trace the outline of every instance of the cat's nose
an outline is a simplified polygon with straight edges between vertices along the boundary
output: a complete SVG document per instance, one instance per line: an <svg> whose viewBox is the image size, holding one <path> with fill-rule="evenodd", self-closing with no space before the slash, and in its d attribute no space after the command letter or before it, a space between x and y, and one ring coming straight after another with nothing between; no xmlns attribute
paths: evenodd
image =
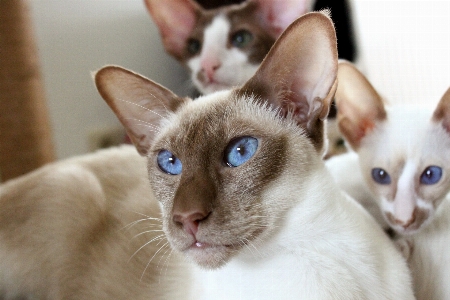
<svg viewBox="0 0 450 300"><path fill-rule="evenodd" d="M210 213L203 212L197 211L198 212L187 213L181 214L183 213L175 213L173 216L173 221L177 226L181 226L187 233L192 235L195 236L198 230L199 223L207 219Z"/></svg>
<svg viewBox="0 0 450 300"><path fill-rule="evenodd" d="M221 63L219 61L213 60L207 60L203 62L202 61L201 70L201 71L206 78L210 81L214 81L215 72L221 67Z"/></svg>

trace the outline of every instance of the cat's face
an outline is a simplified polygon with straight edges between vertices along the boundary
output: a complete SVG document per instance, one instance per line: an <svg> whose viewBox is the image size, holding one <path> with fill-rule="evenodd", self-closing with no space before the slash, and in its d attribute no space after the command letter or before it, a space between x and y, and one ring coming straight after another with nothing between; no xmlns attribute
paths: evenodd
<svg viewBox="0 0 450 300"><path fill-rule="evenodd" d="M383 215L388 224L397 232L403 234L413 234L433 220L436 211L442 201L450 190L450 177L448 173L450 162L450 133L447 125L448 111L447 106L450 101L450 92L446 93L435 111L422 107L394 106L388 109L384 107L380 97L366 79L355 69L347 63L342 63L340 67L339 75L341 86L337 91L338 115L341 129L349 142L358 153L362 172L368 186L377 197ZM354 90L359 90L361 94L349 92Z"/></svg>
<svg viewBox="0 0 450 300"><path fill-rule="evenodd" d="M377 195L380 202L380 207L386 220L393 229L400 233L407 234L414 233L431 221L439 205L450 190L450 178L447 170L450 165L450 136L441 125L431 121L432 111L426 110L407 111L406 107L389 110L385 121L377 124L377 129L363 140L359 151L361 167L367 183L373 192Z"/></svg>
<svg viewBox="0 0 450 300"><path fill-rule="evenodd" d="M150 14L159 28L166 50L178 60L187 66L191 74L192 81L198 90L203 94L208 94L220 90L229 89L243 84L252 77L278 36L295 19L308 11L310 5L309 1L250 0L238 5L228 5L218 9L206 10L190 0L168 0L164 1L146 0L146 4Z"/></svg>
<svg viewBox="0 0 450 300"><path fill-rule="evenodd" d="M162 207L163 228L172 247L181 252L202 267L215 268L222 266L236 253L256 248L279 230L287 210L303 198L299 193L304 185L312 179L325 150L324 133L324 122L336 87L337 57L335 33L331 20L323 13L311 13L295 21L278 40L255 75L241 87L232 90L216 92L193 101L188 98L181 98L155 83L132 72L116 67L107 67L97 72L95 80L100 93L120 119L140 153L147 156L150 183ZM309 47L298 47L298 43L307 43Z"/></svg>
<svg viewBox="0 0 450 300"><path fill-rule="evenodd" d="M284 213L293 203L282 199L289 188L284 189L278 188L287 185L302 185L290 179L295 171L292 166L304 165L300 172L310 173L309 166L317 154L308 139L301 134L297 126L282 122L276 112L253 102L254 99L238 96L226 91L205 99L201 99L180 108L176 115L170 117L162 132L154 142L149 152L149 179L162 206L163 223L164 229L172 246L203 267L214 268L222 265L243 248L257 248L260 243L278 227ZM302 142L303 151L295 154L291 150L294 146L291 135L297 135Z"/></svg>
<svg viewBox="0 0 450 300"><path fill-rule="evenodd" d="M220 90L228 89L242 84L252 77L272 45L275 39L260 27L256 26L255 7L247 5L245 10L240 10L219 11L213 14L211 12L201 14L196 26L186 42L186 49L182 61L188 66L191 73L191 78L194 84L202 94L208 94Z"/></svg>

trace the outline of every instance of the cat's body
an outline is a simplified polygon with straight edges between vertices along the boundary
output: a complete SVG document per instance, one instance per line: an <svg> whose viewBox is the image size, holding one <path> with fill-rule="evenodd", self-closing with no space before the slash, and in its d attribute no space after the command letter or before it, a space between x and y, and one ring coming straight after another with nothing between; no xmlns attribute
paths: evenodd
<svg viewBox="0 0 450 300"><path fill-rule="evenodd" d="M152 81L119 67L105 67L96 74L95 79L100 93L120 119L141 154L147 156L150 183L161 205L163 228L173 249L182 254L193 264L191 299L413 299L408 270L401 255L371 217L358 204L341 193L327 172L322 160L326 142L324 138L324 123L336 85L337 59L335 34L330 19L321 13L313 13L304 16L292 24L276 43L255 75L243 87L202 97L195 101L177 96Z"/></svg>
<svg viewBox="0 0 450 300"><path fill-rule="evenodd" d="M175 269L170 269L172 265L182 266L184 261L173 254L167 259L169 252L163 246L162 253L151 259L157 250L167 243L162 234L160 221L153 219L161 214L148 182L145 161L132 146L124 146L51 164L20 178L3 183L0 188L0 299L166 299L169 290L178 291L167 280ZM173 295L172 299L180 299L183 290L177 295Z"/></svg>
<svg viewBox="0 0 450 300"><path fill-rule="evenodd" d="M336 99L341 130L355 152L332 158L327 164L338 184L363 204L378 205L378 211L371 209L379 222L384 226L390 226L399 236L401 242L404 237L411 246L409 260L414 276L414 284L418 299L450 299L448 284L450 269L450 256L447 249L450 238L449 198L450 184L449 170L450 162L450 89L445 93L437 107L410 105L385 106L379 95L361 73L348 63L340 63L339 79L340 85L336 94Z"/></svg>

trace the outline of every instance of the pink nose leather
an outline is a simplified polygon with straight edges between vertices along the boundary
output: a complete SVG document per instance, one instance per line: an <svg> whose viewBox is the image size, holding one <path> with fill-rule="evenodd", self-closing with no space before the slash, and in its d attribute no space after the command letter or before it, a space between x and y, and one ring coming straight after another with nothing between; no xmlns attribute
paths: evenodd
<svg viewBox="0 0 450 300"><path fill-rule="evenodd" d="M201 66L201 70L209 81L214 81L214 76L216 71L220 68L221 64L218 60L212 59L206 59L202 61Z"/></svg>
<svg viewBox="0 0 450 300"><path fill-rule="evenodd" d="M173 215L173 219L174 223L182 227L187 233L192 235L195 236L198 230L199 223L204 220L208 217L208 214L206 214L199 212L193 212L195 213L181 214L175 214Z"/></svg>

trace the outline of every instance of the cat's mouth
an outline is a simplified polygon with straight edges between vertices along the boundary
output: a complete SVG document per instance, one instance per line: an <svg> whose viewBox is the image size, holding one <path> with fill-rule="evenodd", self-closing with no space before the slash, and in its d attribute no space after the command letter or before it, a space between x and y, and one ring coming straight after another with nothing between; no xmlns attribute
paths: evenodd
<svg viewBox="0 0 450 300"><path fill-rule="evenodd" d="M186 255L192 259L195 263L204 268L209 269L215 269L222 266L228 262L230 258L240 247L235 245L221 245L211 244L203 242L196 241L183 251Z"/></svg>
<svg viewBox="0 0 450 300"><path fill-rule="evenodd" d="M398 221L392 213L388 212L386 214L386 219L393 229L399 233L408 235L413 234L419 231L425 224L429 218L430 212L422 209L416 208L411 218L408 222L404 222Z"/></svg>

